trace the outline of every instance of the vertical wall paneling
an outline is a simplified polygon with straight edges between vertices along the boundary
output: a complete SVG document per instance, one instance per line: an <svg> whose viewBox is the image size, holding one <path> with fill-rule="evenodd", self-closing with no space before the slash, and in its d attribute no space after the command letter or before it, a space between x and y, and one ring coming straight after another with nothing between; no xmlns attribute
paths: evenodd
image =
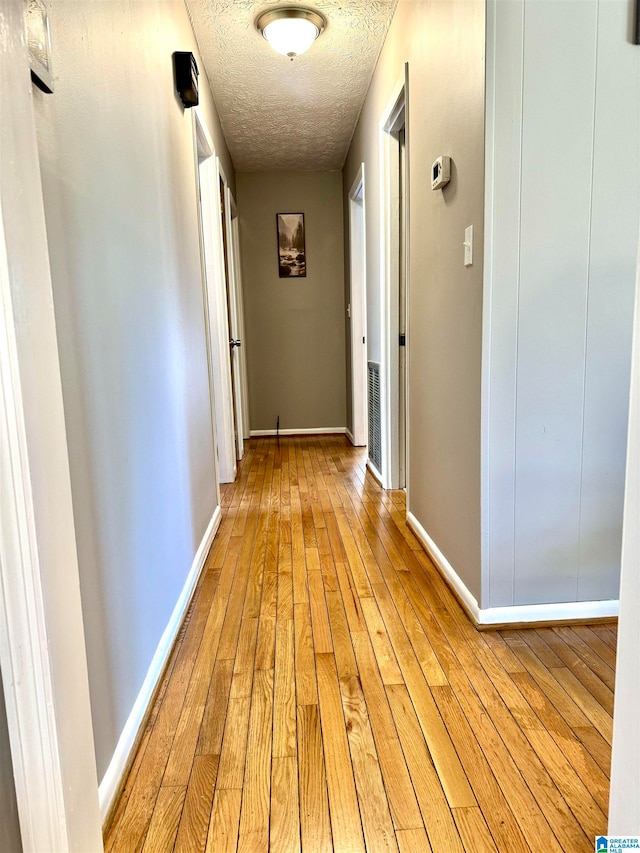
<svg viewBox="0 0 640 853"><path fill-rule="evenodd" d="M578 533L586 308L589 239L595 61L596 1L576 3L563 0L543 0L527 4L524 44L524 74L519 307L518 322L515 557L517 568L515 587L516 602L525 604L575 600L577 593Z"/></svg>
<svg viewBox="0 0 640 853"><path fill-rule="evenodd" d="M487 21L487 262L485 271L483 402L484 410L483 607L616 599L618 586L635 255L640 206L640 54L628 41L626 0L516 0L490 0Z"/></svg>
<svg viewBox="0 0 640 853"><path fill-rule="evenodd" d="M640 195L640 75L639 48L626 42L628 4L623 0L608 0L601 4L598 22L597 81L595 97L594 155L585 385L580 527L579 600L617 598L620 556L627 417L634 286L634 256L632 248L637 238Z"/></svg>

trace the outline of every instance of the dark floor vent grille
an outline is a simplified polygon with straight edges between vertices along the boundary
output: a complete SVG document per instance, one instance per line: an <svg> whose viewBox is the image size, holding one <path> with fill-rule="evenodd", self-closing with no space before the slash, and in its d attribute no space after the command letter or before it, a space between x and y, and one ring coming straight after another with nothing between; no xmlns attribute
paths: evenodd
<svg viewBox="0 0 640 853"><path fill-rule="evenodd" d="M381 411L380 388L380 364L375 362L368 362L368 452L370 460L379 472L381 471Z"/></svg>

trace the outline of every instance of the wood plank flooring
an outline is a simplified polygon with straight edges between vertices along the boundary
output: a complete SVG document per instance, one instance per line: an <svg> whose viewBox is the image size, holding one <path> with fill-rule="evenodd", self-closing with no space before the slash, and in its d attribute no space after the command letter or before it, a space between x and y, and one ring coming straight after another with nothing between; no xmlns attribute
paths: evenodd
<svg viewBox="0 0 640 853"><path fill-rule="evenodd" d="M223 518L105 840L106 851L282 853L429 853L527 853L541 850L590 853L595 835L606 833L615 657L615 625L480 633L474 629L404 521L404 494L382 491L365 470L364 454L341 437L251 439L236 482L223 489Z"/></svg>

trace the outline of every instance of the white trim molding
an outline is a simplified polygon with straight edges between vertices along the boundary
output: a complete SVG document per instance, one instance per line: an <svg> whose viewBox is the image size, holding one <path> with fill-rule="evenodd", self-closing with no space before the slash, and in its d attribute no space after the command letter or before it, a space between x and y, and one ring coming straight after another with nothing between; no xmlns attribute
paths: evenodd
<svg viewBox="0 0 640 853"><path fill-rule="evenodd" d="M638 620L638 610L640 606L640 531L638 521L640 514L640 244L639 240L637 268L628 437L620 584L621 612L618 634L616 669L608 833L620 835L637 833L640 826L640 802L637 795L640 788L640 733L637 722L640 703L640 626Z"/></svg>
<svg viewBox="0 0 640 853"><path fill-rule="evenodd" d="M0 328L0 662L23 853L102 850L95 757L66 432L44 208L22 0L6 0L2 3L0 40Z"/></svg>
<svg viewBox="0 0 640 853"><path fill-rule="evenodd" d="M207 266L206 250L211 252L211 229L205 233L202 190L201 161L215 157L214 146L200 107L191 110L192 117L195 191L196 190L199 239L205 331L209 385L209 397L217 503L220 504L220 469L218 450L218 407L216 403L217 384L215 354L215 341L213 285L213 276L211 265Z"/></svg>
<svg viewBox="0 0 640 853"><path fill-rule="evenodd" d="M219 505L215 510L196 553L188 576L172 614L160 640L144 681L121 734L112 758L99 786L99 799L103 826L107 823L134 755L142 731L152 706L156 691L161 681L163 673L192 598L216 533L220 525L222 513Z"/></svg>
<svg viewBox="0 0 640 853"><path fill-rule="evenodd" d="M347 427L323 427L321 428L289 429L272 430L251 430L250 437L280 436L313 435L347 435Z"/></svg>
<svg viewBox="0 0 640 853"><path fill-rule="evenodd" d="M433 540L413 514L407 512L407 524L419 540L471 619L478 628L514 624L526 624L537 625L558 622L578 622L618 617L619 602L615 600L573 602L527 605L516 605L481 609L478 602Z"/></svg>
<svg viewBox="0 0 640 853"><path fill-rule="evenodd" d="M599 601L571 602L531 605L518 605L483 609L479 610L480 616L477 626L496 626L506 624L525 624L538 625L550 623L564 623L581 622L612 618L617 618L619 611L619 600L603 600Z"/></svg>
<svg viewBox="0 0 640 853"><path fill-rule="evenodd" d="M222 218L220 204L220 180L224 180L221 164L215 153L211 136L201 111L195 109L193 113L194 145L196 161L195 172L199 189L200 202L198 206L207 340L207 352L212 392L211 407L215 435L218 481L225 483L234 482L237 471L234 429L234 419L225 269L223 245Z"/></svg>
<svg viewBox="0 0 640 853"><path fill-rule="evenodd" d="M383 488L395 489L406 484L400 482L400 424L399 411L400 403L399 318L400 234L398 230L400 193L398 166L399 146L397 131L403 128L408 129L408 108L409 74L408 63L404 63L402 75L393 88L379 123L380 259L382 286L380 290L381 324L380 332L382 345L381 360L381 427ZM409 230L407 193L408 170L405 191L405 225L407 246ZM408 465L408 446L405 429L405 475ZM408 407L405 408L405 428L408 420ZM406 280L406 294L408 297L408 274Z"/></svg>
<svg viewBox="0 0 640 853"><path fill-rule="evenodd" d="M366 342L367 334L367 273L366 256L367 244L365 182L365 165L362 161L349 193L349 268L350 276L348 320L350 329L351 351L352 421L351 443L355 446L366 446L368 431L367 378L368 346Z"/></svg>
<svg viewBox="0 0 640 853"><path fill-rule="evenodd" d="M0 490L3 496L0 508L0 651L7 713L10 730L17 803L19 808L22 839L26 850L47 849L60 851L70 849L65 816L61 765L57 735L52 669L47 651L47 635L31 480L10 286L9 268L3 230L0 228L0 359ZM3 219L0 205L0 225Z"/></svg>
<svg viewBox="0 0 640 853"><path fill-rule="evenodd" d="M411 512L407 512L407 524L421 543L433 562L456 595L459 601L475 624L480 624L480 609L477 601L447 559L421 524Z"/></svg>
<svg viewBox="0 0 640 853"><path fill-rule="evenodd" d="M367 459L366 464L367 469L382 488L384 488L382 480L382 475L373 462L369 459Z"/></svg>

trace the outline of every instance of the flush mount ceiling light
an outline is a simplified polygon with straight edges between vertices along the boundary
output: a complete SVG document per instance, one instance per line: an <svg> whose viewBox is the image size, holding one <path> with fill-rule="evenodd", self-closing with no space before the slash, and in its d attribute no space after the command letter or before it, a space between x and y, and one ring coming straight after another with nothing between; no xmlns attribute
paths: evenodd
<svg viewBox="0 0 640 853"><path fill-rule="evenodd" d="M299 7L293 8L280 8L267 11L261 14L255 23L258 29L274 50L291 59L307 51L322 32L326 24L325 19L318 13L311 10Z"/></svg>

